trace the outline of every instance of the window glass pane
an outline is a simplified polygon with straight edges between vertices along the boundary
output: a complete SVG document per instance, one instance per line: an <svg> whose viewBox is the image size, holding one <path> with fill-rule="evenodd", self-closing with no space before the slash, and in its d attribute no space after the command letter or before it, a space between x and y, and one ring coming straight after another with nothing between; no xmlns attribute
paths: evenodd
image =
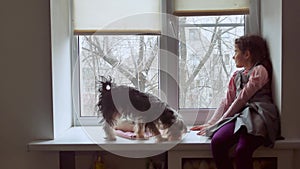
<svg viewBox="0 0 300 169"><path fill-rule="evenodd" d="M78 36L80 79L80 96L81 116L96 116L96 105L98 93L97 84L97 80L99 80L99 76L111 77L114 83L118 85L126 85L134 87L142 91L150 93L158 96L158 60L159 52L158 48L159 36L147 35L139 35L141 36L130 35L116 36L91 35L89 36Z"/></svg>
<svg viewBox="0 0 300 169"><path fill-rule="evenodd" d="M179 17L179 37L180 41L179 48L179 77L180 85L179 108L213 108L217 107L221 100L225 95L230 76L236 68L232 57L234 53L234 39L240 36L244 35L244 15L233 15L229 16L209 16L187 17Z"/></svg>

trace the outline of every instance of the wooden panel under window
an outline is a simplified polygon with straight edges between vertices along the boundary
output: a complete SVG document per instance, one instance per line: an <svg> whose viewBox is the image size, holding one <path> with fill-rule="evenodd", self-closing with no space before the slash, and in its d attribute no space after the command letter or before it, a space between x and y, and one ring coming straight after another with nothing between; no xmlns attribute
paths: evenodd
<svg viewBox="0 0 300 169"><path fill-rule="evenodd" d="M181 169L217 169L214 160L211 158L183 158L182 160L182 164ZM277 169L277 158L275 157L257 157L253 158L253 169ZM233 161L233 166L234 164L234 159Z"/></svg>

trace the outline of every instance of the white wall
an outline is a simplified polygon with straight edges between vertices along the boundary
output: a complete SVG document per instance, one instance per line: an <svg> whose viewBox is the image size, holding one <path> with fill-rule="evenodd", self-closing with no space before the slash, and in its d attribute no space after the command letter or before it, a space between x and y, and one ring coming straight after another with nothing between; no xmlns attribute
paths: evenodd
<svg viewBox="0 0 300 169"><path fill-rule="evenodd" d="M291 139L296 139L300 138L300 133L298 129L299 125L298 126L300 116L297 104L300 92L296 90L299 85L300 81L296 74L296 67L300 62L300 58L298 55L298 45L296 40L299 35L297 31L300 27L299 20L296 13L295 14L297 4L289 2L284 3L280 0L264 0L262 3L262 27L264 38L265 36L269 43L274 69L274 83L275 99L279 107L282 117L282 132L285 137Z"/></svg>
<svg viewBox="0 0 300 169"><path fill-rule="evenodd" d="M51 40L52 62L52 69L53 103L54 130L54 136L55 138L64 133L64 131L72 126L72 98L71 94L72 90L71 85L71 75L72 75L70 62L71 58L71 48L70 37L71 29L67 23L70 22L70 0L50 0L51 10Z"/></svg>
<svg viewBox="0 0 300 169"><path fill-rule="evenodd" d="M274 76L274 82L275 98L281 111L282 123L282 135L287 139L300 139L299 123L300 117L299 101L300 95L299 87L300 85L300 75L296 72L300 71L296 68L300 66L299 45L300 34L299 36L300 24L299 13L300 1L268 0L262 0L262 22L263 34L268 40L271 50L271 55L273 56ZM300 151L296 150L294 153L294 169L300 168Z"/></svg>
<svg viewBox="0 0 300 169"><path fill-rule="evenodd" d="M280 111L281 113L282 93L282 58L282 48L281 50L282 42L281 43L282 35L282 26L281 28L282 21L281 17L282 15L281 4L281 0L263 0L265 1L261 1L261 22L262 34L266 39L270 48L270 53L273 66L273 90L274 100Z"/></svg>
<svg viewBox="0 0 300 169"><path fill-rule="evenodd" d="M0 19L1 23L0 30L1 34L0 47L0 113L0 169L53 169L58 168L58 154L54 152L27 152L27 143L36 139L48 139L53 138L52 109L51 78L50 24L50 12L48 0L28 0L8 1L1 1L0 10Z"/></svg>
<svg viewBox="0 0 300 169"><path fill-rule="evenodd" d="M299 50L299 42L300 34L299 36L300 25L299 12L297 13L300 2L296 1L269 0L262 1L262 25L263 35L267 38L270 48L274 69L274 83L275 99L279 107L282 117L282 133L285 138L290 139L300 139L299 124L300 115L299 105L300 91L296 90L300 85L300 77L297 73L297 67L300 63Z"/></svg>

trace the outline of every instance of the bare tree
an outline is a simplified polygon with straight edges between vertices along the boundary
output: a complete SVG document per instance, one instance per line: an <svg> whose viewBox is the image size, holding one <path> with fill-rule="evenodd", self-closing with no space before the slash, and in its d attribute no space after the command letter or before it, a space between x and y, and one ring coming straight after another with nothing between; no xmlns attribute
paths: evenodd
<svg viewBox="0 0 300 169"><path fill-rule="evenodd" d="M81 47L81 68L88 70L81 76L87 76L87 74L91 74L86 80L90 87L94 85L98 75L114 75L116 79L123 79L120 81L128 81L128 83L141 90L147 92L157 92L158 78L158 72L153 73L152 68L153 64L157 63L159 52L159 40L158 36L98 36L82 36ZM179 47L180 59L179 66L181 98L181 104L185 105L189 102L195 101L189 97L202 91L205 93L198 96L202 105L210 105L212 101L208 101L207 96L212 95L217 96L223 94L224 90L224 81L219 79L229 78L232 68L226 64L228 59L224 54L224 48L230 48L231 42L227 42L223 40L222 36L229 33L237 27L234 25L225 29L219 26L222 21L221 16L215 19L214 25L210 30L203 27L199 27L199 31L196 36L200 39L195 46L196 49L193 54L197 63L191 68L189 64L190 53L187 47L187 37L185 27L179 27L180 43ZM205 36L200 30L210 32L210 37ZM180 20L180 24L184 25L187 21L184 18ZM211 93L204 90L214 91ZM199 47L201 45L206 47Z"/></svg>

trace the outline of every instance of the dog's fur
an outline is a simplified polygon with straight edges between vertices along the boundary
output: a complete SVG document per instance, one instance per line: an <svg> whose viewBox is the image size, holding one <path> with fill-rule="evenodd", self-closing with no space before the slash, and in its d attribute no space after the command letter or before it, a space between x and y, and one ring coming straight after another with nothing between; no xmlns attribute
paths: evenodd
<svg viewBox="0 0 300 169"><path fill-rule="evenodd" d="M99 115L102 115L103 119L101 120L106 135L106 139L111 140L117 140L114 132L114 128L120 118L124 117L128 118L133 121L135 125L134 129L138 139L145 139L145 131L150 132L151 135L156 137L156 142L167 141L173 141L180 140L182 136L187 130L186 126L178 113L167 104L155 96L148 93L142 92L132 87L122 85L118 86L112 83L110 79L106 79L100 82L99 93L99 99L97 105ZM164 131L165 135L163 137L160 131Z"/></svg>

